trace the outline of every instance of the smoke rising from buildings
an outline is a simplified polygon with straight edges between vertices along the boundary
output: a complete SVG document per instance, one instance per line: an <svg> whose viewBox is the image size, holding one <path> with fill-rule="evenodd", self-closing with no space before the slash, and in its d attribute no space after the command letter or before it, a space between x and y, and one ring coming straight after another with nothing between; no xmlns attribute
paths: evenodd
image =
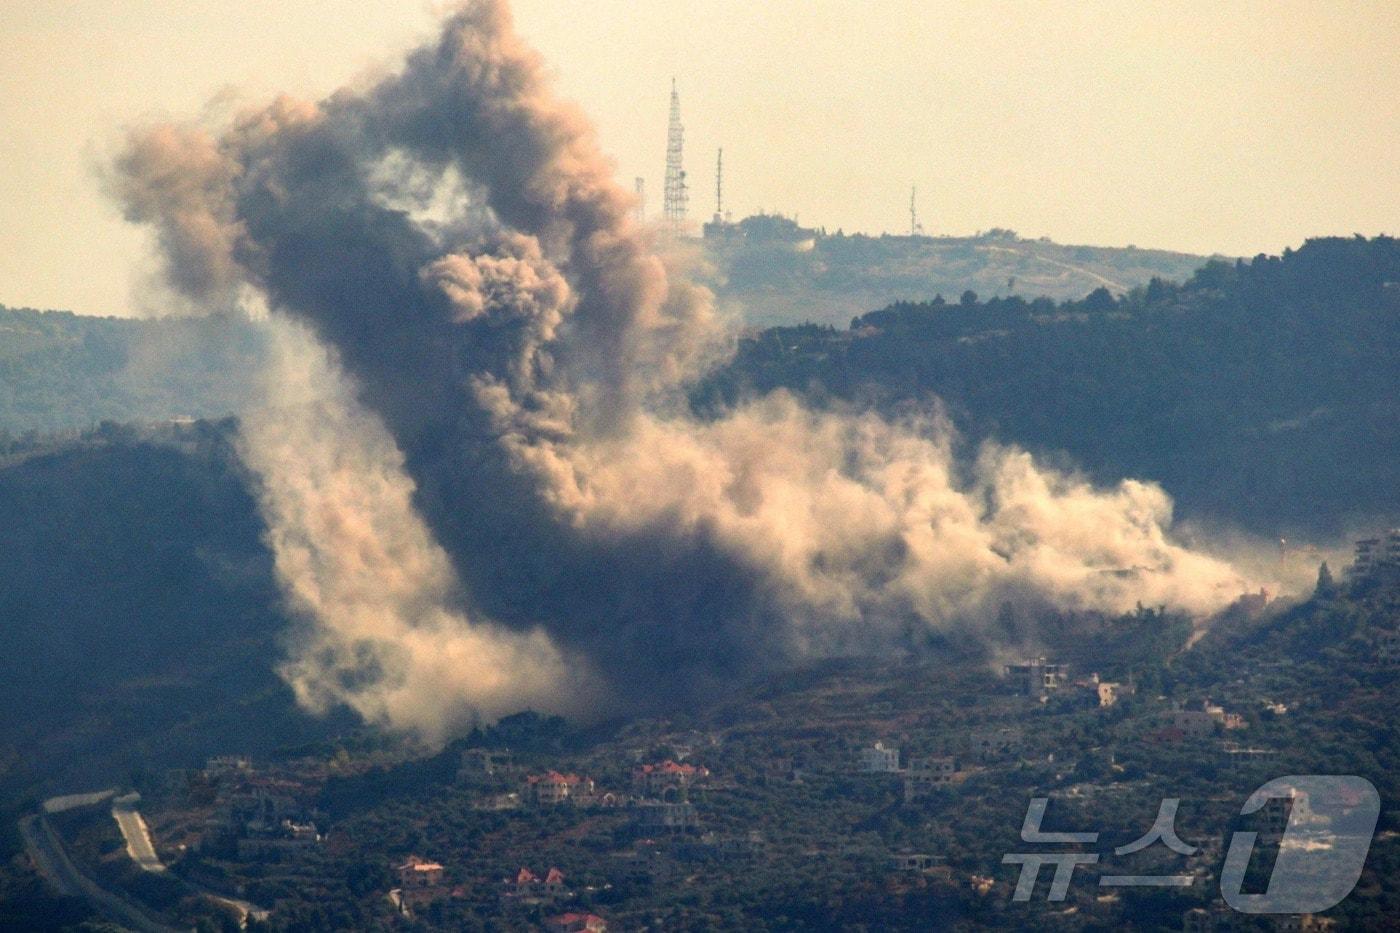
<svg viewBox="0 0 1400 933"><path fill-rule="evenodd" d="M272 406L243 420L243 456L262 481L261 505L288 602L305 621L283 673L310 707L344 701L371 720L437 737L520 703L586 714L600 703L665 703L802 657L981 637L982 621L1006 599L1063 609L1127 610L1140 601L1208 613L1237 597L1249 584L1227 563L1172 541L1170 501L1157 486L1128 480L1108 490L1042 467L1016 448L987 446L972 463L953 456L953 428L936 414L895 422L859 410L817 410L782 392L702 420L685 409L683 388L727 352L733 337L709 297L659 254L581 113L553 96L539 58L517 38L502 0L480 0L450 17L437 40L409 54L401 70L364 89L346 89L316 104L282 99L218 128L161 125L134 131L112 183L130 218L154 227L174 287L194 301L220 304L247 288L311 336L284 339Z"/></svg>

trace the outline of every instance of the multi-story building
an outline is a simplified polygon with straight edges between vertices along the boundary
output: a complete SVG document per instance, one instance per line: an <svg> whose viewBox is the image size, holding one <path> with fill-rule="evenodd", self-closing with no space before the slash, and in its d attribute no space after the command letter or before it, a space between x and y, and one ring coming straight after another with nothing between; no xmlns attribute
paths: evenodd
<svg viewBox="0 0 1400 933"><path fill-rule="evenodd" d="M1004 673L1016 687L1017 691L1025 695L1042 697L1064 686L1068 679L1069 673L1068 665L1049 661L1044 657L1038 657L1019 664L1005 665Z"/></svg>

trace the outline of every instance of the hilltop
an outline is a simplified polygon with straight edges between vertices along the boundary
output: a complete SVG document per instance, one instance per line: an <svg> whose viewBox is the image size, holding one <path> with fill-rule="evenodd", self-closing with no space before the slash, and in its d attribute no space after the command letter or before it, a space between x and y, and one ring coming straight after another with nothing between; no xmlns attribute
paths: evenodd
<svg viewBox="0 0 1400 933"><path fill-rule="evenodd" d="M759 215L734 223L707 224L702 244L710 269L709 281L722 301L737 306L749 326L778 326L808 323L845 325L855 308L877 308L899 300L928 300L939 294L953 299L970 289L987 298L1015 296L1074 301L1101 287L1118 296L1155 278L1182 282L1212 257L1160 250L1058 244L1046 238L1024 239L1010 230L996 229L971 237L832 235L779 216Z"/></svg>

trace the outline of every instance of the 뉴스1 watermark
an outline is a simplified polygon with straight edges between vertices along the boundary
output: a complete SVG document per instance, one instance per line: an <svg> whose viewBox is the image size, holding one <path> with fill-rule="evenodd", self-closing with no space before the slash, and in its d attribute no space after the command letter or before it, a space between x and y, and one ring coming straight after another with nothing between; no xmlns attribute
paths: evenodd
<svg viewBox="0 0 1400 933"><path fill-rule="evenodd" d="M1354 889L1364 866L1380 811L1380 796L1372 783L1361 776L1293 775L1273 779L1251 793L1240 815L1256 814L1273 800L1292 800L1266 892L1259 894L1243 894L1245 876L1259 833L1241 830L1232 835L1220 879L1222 899L1233 909L1248 914L1297 914L1322 912L1341 902ZM1077 851L1007 853L1002 863L1022 865L1012 900L1029 901L1043 865L1054 865L1048 901L1064 901L1077 866L1100 863L1100 853ZM1142 838L1112 850L1115 856L1130 855L1160 843L1179 855L1190 856L1198 850L1179 839L1174 825L1180 798L1164 798L1152 827ZM1098 832L1048 832L1040 829L1049 798L1040 797L1030 800L1020 835L1025 843L1053 845L1090 845L1098 841ZM1188 887L1197 880L1193 874L1168 875L1102 874L1099 887Z"/></svg>

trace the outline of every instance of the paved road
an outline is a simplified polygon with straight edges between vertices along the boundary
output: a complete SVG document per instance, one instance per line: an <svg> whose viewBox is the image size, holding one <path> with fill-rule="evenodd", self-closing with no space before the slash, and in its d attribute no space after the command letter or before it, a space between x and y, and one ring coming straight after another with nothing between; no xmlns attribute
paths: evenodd
<svg viewBox="0 0 1400 933"><path fill-rule="evenodd" d="M183 933L175 928L163 925L133 905L100 887L76 868L68 857L61 842L42 814L23 817L19 825L26 849L41 875L46 879L63 895L84 898L106 916L140 933Z"/></svg>
<svg viewBox="0 0 1400 933"><path fill-rule="evenodd" d="M119 802L113 805L112 814L125 840L128 853L134 862L146 872L162 872L166 870L156 853L145 821L137 810Z"/></svg>
<svg viewBox="0 0 1400 933"><path fill-rule="evenodd" d="M67 795L49 798L43 802L43 809L46 814L53 814L80 807L98 804L115 795L115 790L109 789L104 791L82 794Z"/></svg>

